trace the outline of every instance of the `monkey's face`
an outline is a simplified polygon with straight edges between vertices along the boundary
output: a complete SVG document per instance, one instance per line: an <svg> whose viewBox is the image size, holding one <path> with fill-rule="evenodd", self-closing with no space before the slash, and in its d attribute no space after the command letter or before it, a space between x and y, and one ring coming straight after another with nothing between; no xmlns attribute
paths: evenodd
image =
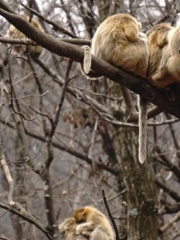
<svg viewBox="0 0 180 240"><path fill-rule="evenodd" d="M65 219L62 223L59 224L59 229L61 234L67 234L65 233L76 228L76 223L74 218L69 218Z"/></svg>
<svg viewBox="0 0 180 240"><path fill-rule="evenodd" d="M84 208L81 208L77 210L74 212L74 217L76 221L76 223L81 223L86 222L86 212Z"/></svg>

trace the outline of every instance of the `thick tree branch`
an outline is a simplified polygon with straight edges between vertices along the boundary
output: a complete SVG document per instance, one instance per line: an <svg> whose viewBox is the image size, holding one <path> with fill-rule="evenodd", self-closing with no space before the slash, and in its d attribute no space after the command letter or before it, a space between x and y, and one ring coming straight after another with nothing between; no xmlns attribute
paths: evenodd
<svg viewBox="0 0 180 240"><path fill-rule="evenodd" d="M54 239L49 233L49 232L48 228L40 223L36 218L23 208L22 207L20 204L16 203L17 204L16 209L9 206L1 202L0 203L0 208L6 209L7 210L18 215L22 218L33 224L43 232L44 232L48 239L52 240Z"/></svg>
<svg viewBox="0 0 180 240"><path fill-rule="evenodd" d="M174 102L170 101L165 93L151 85L147 80L140 77L137 77L133 75L115 67L111 65L106 62L95 57L92 57L92 69L97 72L109 78L114 81L122 84L134 92L140 95L150 102L154 103L156 105L161 109L169 113L170 113L180 119L180 103L178 94L175 94L175 98L178 101ZM0 14L4 17L19 30L23 32L26 36L45 48L54 53L58 55L67 57L73 60L78 62L82 62L84 55L82 49L69 43L61 42L50 36L44 33L39 31L20 16L7 12L7 8L6 4L2 1L0 1Z"/></svg>

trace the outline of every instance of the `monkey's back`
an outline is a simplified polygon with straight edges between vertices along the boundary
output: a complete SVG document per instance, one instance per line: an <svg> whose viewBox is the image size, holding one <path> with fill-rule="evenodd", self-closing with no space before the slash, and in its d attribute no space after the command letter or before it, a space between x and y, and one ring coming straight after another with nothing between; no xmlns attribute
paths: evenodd
<svg viewBox="0 0 180 240"><path fill-rule="evenodd" d="M96 32L92 41L92 53L98 57L118 67L121 67L126 70L140 75L145 77L147 68L148 60L148 53L147 42L145 38L140 38L139 35L140 24L138 23L136 19L129 15L125 14L116 14L106 19L98 28Z"/></svg>
<svg viewBox="0 0 180 240"><path fill-rule="evenodd" d="M84 234L76 234L76 227L77 225L74 218L72 216L71 218L67 218L62 222L60 223L58 227L60 232L62 236L62 239L65 240L89 240L89 238L88 237L83 235Z"/></svg>
<svg viewBox="0 0 180 240"><path fill-rule="evenodd" d="M92 221L96 226L101 225L106 233L110 236L110 239L114 239L114 233L111 226L109 221L105 215L100 211L97 209L93 207L88 206L84 208L88 211L89 214L87 216L87 220L85 221L89 222L87 221Z"/></svg>
<svg viewBox="0 0 180 240"><path fill-rule="evenodd" d="M147 33L148 37L149 53L149 66L148 77L151 79L152 76L157 70L162 57L163 51L164 48L167 47L168 41L168 32L173 28L167 23L160 23L151 28Z"/></svg>
<svg viewBox="0 0 180 240"><path fill-rule="evenodd" d="M149 51L150 53L148 77L156 87L160 88L164 88L176 82L180 82L180 57L179 53L180 47L180 28L178 27L176 28L171 26L167 23L162 23L153 27L148 33Z"/></svg>
<svg viewBox="0 0 180 240"><path fill-rule="evenodd" d="M27 40L28 39L25 35L12 25L11 24L8 30L8 33L9 37L22 40L23 41ZM43 48L41 46L37 45L35 46L30 45L28 46L27 47L28 51L33 54L37 56L39 56L42 51ZM34 19L33 19L29 22L29 18L28 16L24 16L25 20L26 20L34 26L36 28L41 31L43 31L42 27L38 21ZM22 49L26 49L26 47L24 47L20 44L15 44L14 47L15 52L20 53Z"/></svg>

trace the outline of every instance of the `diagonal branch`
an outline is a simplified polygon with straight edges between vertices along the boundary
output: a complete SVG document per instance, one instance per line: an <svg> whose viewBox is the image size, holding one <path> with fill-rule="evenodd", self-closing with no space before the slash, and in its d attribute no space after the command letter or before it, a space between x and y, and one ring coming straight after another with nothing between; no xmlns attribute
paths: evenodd
<svg viewBox="0 0 180 240"><path fill-rule="evenodd" d="M176 101L173 102L169 100L166 94L162 91L151 85L145 78L137 77L113 66L104 61L97 58L93 56L92 59L92 69L98 73L103 75L107 77L116 82L120 83L124 85L135 93L139 94L148 101L153 103L166 112L170 113L180 119L180 103L178 94L176 92L175 97ZM52 52L58 55L63 56L70 58L75 61L79 62L83 61L84 54L82 49L69 43L62 42L57 40L49 35L39 31L20 16L7 12L7 7L3 0L0 3L0 14L4 17L19 30L23 32L26 36L36 42L40 45Z"/></svg>
<svg viewBox="0 0 180 240"><path fill-rule="evenodd" d="M33 224L43 232L45 233L45 234L48 238L48 239L52 240L54 239L49 233L49 231L47 227L41 224L41 222L39 222L36 218L23 208L20 204L16 203L16 207L18 208L13 208L1 202L0 203L0 208L2 208L7 210L18 215L22 218Z"/></svg>

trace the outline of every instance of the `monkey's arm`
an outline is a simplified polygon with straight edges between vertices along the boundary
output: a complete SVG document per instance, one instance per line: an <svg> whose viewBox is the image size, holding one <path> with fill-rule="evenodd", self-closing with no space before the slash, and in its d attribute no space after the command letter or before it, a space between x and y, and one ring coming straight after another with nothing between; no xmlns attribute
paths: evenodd
<svg viewBox="0 0 180 240"><path fill-rule="evenodd" d="M76 233L77 235L83 233L81 234L88 235L88 231L89 232L92 232L95 228L95 224L92 222L84 222L86 223L78 224L76 228ZM86 232L87 234L85 234Z"/></svg>

